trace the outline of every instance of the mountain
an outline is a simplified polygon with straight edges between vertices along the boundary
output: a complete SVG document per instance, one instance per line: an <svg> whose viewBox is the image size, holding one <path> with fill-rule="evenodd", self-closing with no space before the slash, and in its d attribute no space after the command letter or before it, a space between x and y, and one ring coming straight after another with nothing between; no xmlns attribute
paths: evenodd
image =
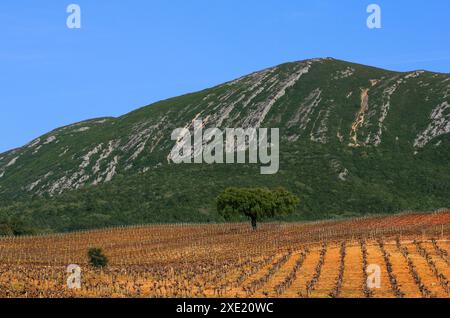
<svg viewBox="0 0 450 318"><path fill-rule="evenodd" d="M302 201L297 212L284 220L317 219L378 213L393 213L406 210L430 210L450 206L450 75L421 71L399 73L328 58L288 63L257 72L206 90L158 102L117 118L98 118L59 128L23 146L0 155L0 219L17 219L41 231L64 231L118 225L163 222L209 222L222 221L215 209L215 197L227 186L283 186L298 195ZM273 175L260 175L259 164L186 164L176 165L167 160L175 143L171 138L172 131L179 127L191 128L194 119L202 119L205 127L280 128L280 171Z"/></svg>

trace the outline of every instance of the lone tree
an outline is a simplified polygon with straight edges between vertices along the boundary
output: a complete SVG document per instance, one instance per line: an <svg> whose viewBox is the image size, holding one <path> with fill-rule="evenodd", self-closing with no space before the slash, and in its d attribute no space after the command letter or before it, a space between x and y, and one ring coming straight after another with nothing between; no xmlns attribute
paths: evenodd
<svg viewBox="0 0 450 318"><path fill-rule="evenodd" d="M238 215L244 215L250 219L253 230L257 230L257 222L262 219L269 218L279 215L292 213L300 202L299 198L283 188L277 188L273 190L262 188L227 188L217 199L217 207L219 214L223 216L227 221Z"/></svg>
<svg viewBox="0 0 450 318"><path fill-rule="evenodd" d="M108 258L104 255L102 250L99 248L90 248L88 251L88 256L90 265L96 268L103 268L107 266L108 264Z"/></svg>

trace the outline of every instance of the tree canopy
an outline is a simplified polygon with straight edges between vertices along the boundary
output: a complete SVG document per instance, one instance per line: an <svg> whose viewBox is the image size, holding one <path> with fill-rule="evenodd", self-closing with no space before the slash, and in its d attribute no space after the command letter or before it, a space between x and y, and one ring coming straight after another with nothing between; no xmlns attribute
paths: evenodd
<svg viewBox="0 0 450 318"><path fill-rule="evenodd" d="M227 188L217 199L217 207L219 214L223 216L227 221L238 215L243 215L247 217L251 220L253 228L256 229L258 220L269 218L273 217L277 215L293 213L300 201L298 197L294 195L282 187L272 190L265 188Z"/></svg>

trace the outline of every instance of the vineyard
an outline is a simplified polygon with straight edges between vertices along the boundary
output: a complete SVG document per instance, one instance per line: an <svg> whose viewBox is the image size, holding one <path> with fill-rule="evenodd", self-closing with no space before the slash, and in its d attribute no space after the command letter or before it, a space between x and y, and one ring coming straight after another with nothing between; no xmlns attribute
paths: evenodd
<svg viewBox="0 0 450 318"><path fill-rule="evenodd" d="M254 297L319 298L440 297L450 297L450 240L450 212L443 211L434 213L415 213L384 217L361 218L348 220L305 223L263 223L256 232L247 224L188 224L139 226L31 237L0 237L0 297L56 298L69 297ZM101 269L92 268L88 263L87 250L92 247L101 248L109 260L109 265ZM81 267L81 289L69 289L67 282L70 275L66 269L71 263ZM380 268L372 272L370 268Z"/></svg>

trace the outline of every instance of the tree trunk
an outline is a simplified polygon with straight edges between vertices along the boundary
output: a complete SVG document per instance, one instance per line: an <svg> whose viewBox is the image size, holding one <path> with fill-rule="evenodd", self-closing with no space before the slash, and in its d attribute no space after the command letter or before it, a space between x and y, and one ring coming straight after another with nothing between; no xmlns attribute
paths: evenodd
<svg viewBox="0 0 450 318"><path fill-rule="evenodd" d="M258 230L257 229L257 221L256 217L252 217L251 220L251 224L254 231Z"/></svg>

